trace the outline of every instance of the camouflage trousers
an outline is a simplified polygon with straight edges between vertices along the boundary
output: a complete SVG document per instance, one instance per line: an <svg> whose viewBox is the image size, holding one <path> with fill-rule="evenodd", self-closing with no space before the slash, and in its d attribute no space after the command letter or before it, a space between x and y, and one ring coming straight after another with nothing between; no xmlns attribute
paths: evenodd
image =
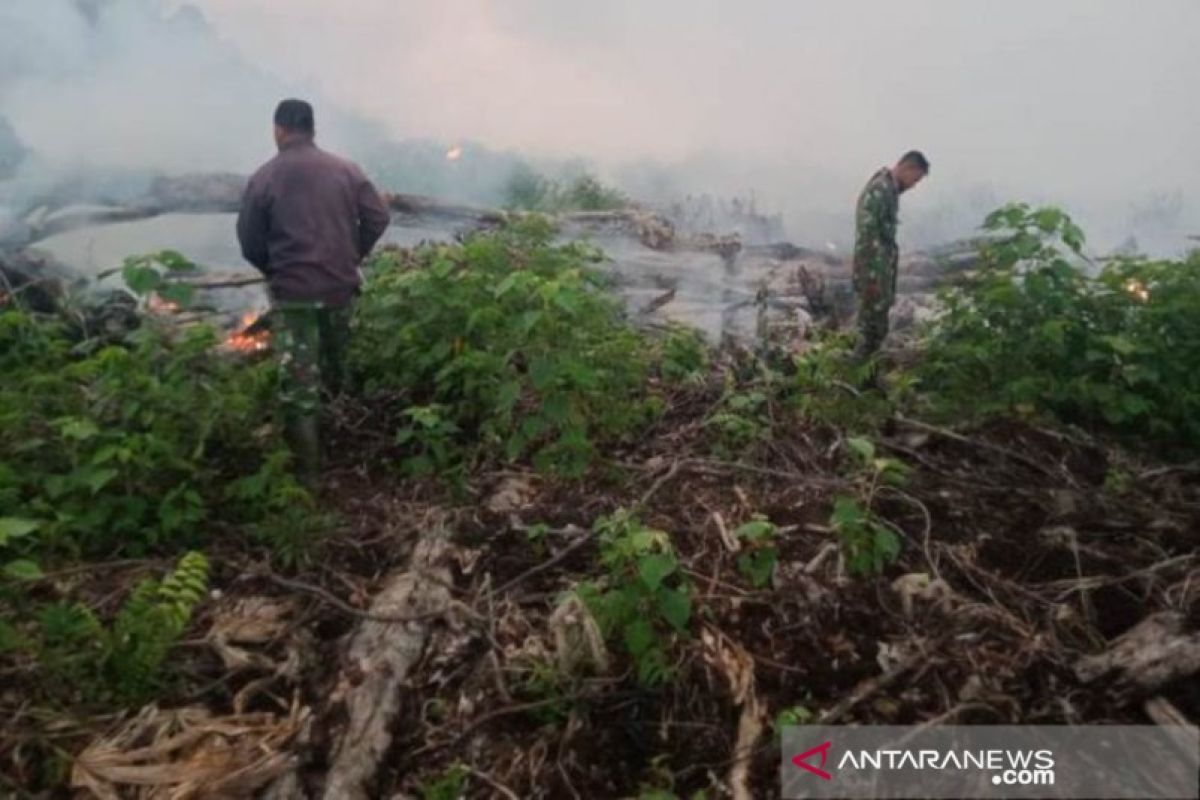
<svg viewBox="0 0 1200 800"><path fill-rule="evenodd" d="M895 298L896 268L886 266L881 268L855 268L854 286L858 299L858 341L855 353L856 357L863 361L876 353L887 335L889 326L888 314Z"/></svg>
<svg viewBox="0 0 1200 800"><path fill-rule="evenodd" d="M276 303L274 310L274 346L281 365L280 401L286 420L317 416L320 412L322 391L337 394L343 387L345 353L349 337L350 307L329 308L319 303Z"/></svg>

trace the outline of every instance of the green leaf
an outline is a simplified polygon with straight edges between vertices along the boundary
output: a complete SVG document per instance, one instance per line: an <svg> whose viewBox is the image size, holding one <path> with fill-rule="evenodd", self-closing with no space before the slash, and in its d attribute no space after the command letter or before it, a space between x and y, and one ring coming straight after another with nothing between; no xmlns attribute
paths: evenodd
<svg viewBox="0 0 1200 800"><path fill-rule="evenodd" d="M875 457L876 450L874 444L868 439L861 437L850 437L845 441L849 447L864 464L870 463Z"/></svg>
<svg viewBox="0 0 1200 800"><path fill-rule="evenodd" d="M525 273L518 271L514 271L501 281L496 287L494 291L494 296L499 298L511 291L523 277Z"/></svg>
<svg viewBox="0 0 1200 800"><path fill-rule="evenodd" d="M1034 221L1042 231L1050 233L1056 230L1065 216L1061 210L1053 208L1045 208L1039 210L1034 216Z"/></svg>
<svg viewBox="0 0 1200 800"><path fill-rule="evenodd" d="M43 577L43 573L38 564L33 561L26 559L20 559L9 562L3 566L3 570L4 574L11 579L28 581L33 580L37 580Z"/></svg>
<svg viewBox="0 0 1200 800"><path fill-rule="evenodd" d="M1137 351L1137 346L1126 337L1118 335L1110 335L1101 337L1114 351L1123 356L1131 355Z"/></svg>
<svg viewBox="0 0 1200 800"><path fill-rule="evenodd" d="M98 427L92 420L84 418L68 418L57 421L59 431L64 438L80 441L86 441L98 435L100 431Z"/></svg>
<svg viewBox="0 0 1200 800"><path fill-rule="evenodd" d="M675 557L668 554L652 554L639 558L638 563L638 571L640 579L649 590L654 591L661 585L663 580L674 572L677 566Z"/></svg>
<svg viewBox="0 0 1200 800"><path fill-rule="evenodd" d="M756 587L760 588L768 584L773 573L777 560L775 548L766 548L742 553L737 560L739 569L752 583Z"/></svg>
<svg viewBox="0 0 1200 800"><path fill-rule="evenodd" d="M163 250L155 255L155 260L164 266L167 270L179 272L192 271L196 270L196 264L177 251L171 250Z"/></svg>
<svg viewBox="0 0 1200 800"><path fill-rule="evenodd" d="M773 538L777 530L775 525L766 519L754 519L738 527L734 533L735 537L751 542L767 541Z"/></svg>
<svg viewBox="0 0 1200 800"><path fill-rule="evenodd" d="M190 305L194 294L194 287L190 285L182 283L165 283L156 290L156 293L162 300L184 306Z"/></svg>
<svg viewBox="0 0 1200 800"><path fill-rule="evenodd" d="M671 626L680 631L686 629L691 613L691 605L690 596L686 588L678 589L663 589L659 591L658 596L659 611Z"/></svg>
<svg viewBox="0 0 1200 800"><path fill-rule="evenodd" d="M126 264L122 271L123 280L131 291L140 296L144 296L157 289L162 284L162 279L158 271L152 267L132 261Z"/></svg>
<svg viewBox="0 0 1200 800"><path fill-rule="evenodd" d="M830 518L830 524L836 528L844 528L860 526L866 521L866 512L858 501L850 497L840 496L835 499L834 509Z"/></svg>
<svg viewBox="0 0 1200 800"><path fill-rule="evenodd" d="M638 617L629 622L625 627L623 633L625 644L630 653L636 657L650 649L656 641L656 635L650 621L643 617Z"/></svg>
<svg viewBox="0 0 1200 800"><path fill-rule="evenodd" d="M0 546L6 546L11 540L27 536L35 530L42 524L36 520L13 517L0 517Z"/></svg>
<svg viewBox="0 0 1200 800"><path fill-rule="evenodd" d="M884 563L889 563L895 560L900 551L900 540L891 529L881 525L876 525L874 533L874 548L877 555Z"/></svg>
<svg viewBox="0 0 1200 800"><path fill-rule="evenodd" d="M78 471L73 477L91 490L92 494L96 494L120 474L118 470L109 468L86 468Z"/></svg>

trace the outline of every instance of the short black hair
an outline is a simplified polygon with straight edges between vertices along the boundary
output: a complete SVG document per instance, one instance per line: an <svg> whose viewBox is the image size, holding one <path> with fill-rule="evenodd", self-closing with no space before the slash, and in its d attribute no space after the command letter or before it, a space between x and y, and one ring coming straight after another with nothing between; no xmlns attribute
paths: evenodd
<svg viewBox="0 0 1200 800"><path fill-rule="evenodd" d="M921 152L917 150L911 150L904 154L898 162L902 164L909 164L921 170L923 173L928 174L930 170L930 165L925 155Z"/></svg>
<svg viewBox="0 0 1200 800"><path fill-rule="evenodd" d="M315 132L314 113L311 104L305 101L297 99L285 99L278 105L274 115L274 124L287 131L311 135Z"/></svg>

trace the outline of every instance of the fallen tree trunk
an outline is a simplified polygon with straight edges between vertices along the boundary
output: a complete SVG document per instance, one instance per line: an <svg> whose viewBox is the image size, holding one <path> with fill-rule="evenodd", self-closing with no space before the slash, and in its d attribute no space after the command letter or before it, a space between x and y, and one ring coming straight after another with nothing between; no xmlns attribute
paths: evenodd
<svg viewBox="0 0 1200 800"><path fill-rule="evenodd" d="M1178 612L1162 612L1148 617L1112 642L1109 648L1102 653L1080 659L1075 668L1077 676L1086 683L1114 673L1120 683L1148 691L1155 691L1176 680L1190 677L1200 673L1200 632L1185 630L1186 617Z"/></svg>
<svg viewBox="0 0 1200 800"><path fill-rule="evenodd" d="M383 198L390 209L398 213L413 216L423 216L471 222L489 225L502 224L507 220L508 216L505 212L492 209L449 203L431 197L399 193L384 193Z"/></svg>
<svg viewBox="0 0 1200 800"><path fill-rule="evenodd" d="M408 570L393 577L375 598L368 613L373 617L411 618L412 622L388 622L366 619L353 636L334 696L334 705L341 705L347 720L332 750L324 797L328 800L367 800L372 797L371 782L392 741L392 726L400 705L400 688L409 672L419 660L428 639L432 617L447 610L450 604L450 573L441 563L447 547L440 531L416 545Z"/></svg>

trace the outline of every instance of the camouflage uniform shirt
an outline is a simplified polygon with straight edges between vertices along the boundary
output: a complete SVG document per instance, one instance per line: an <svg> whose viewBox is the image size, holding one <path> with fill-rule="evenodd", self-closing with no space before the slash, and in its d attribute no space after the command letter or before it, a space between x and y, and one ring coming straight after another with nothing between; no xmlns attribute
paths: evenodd
<svg viewBox="0 0 1200 800"><path fill-rule="evenodd" d="M866 356L875 351L887 334L887 315L895 296L898 261L896 238L898 220L899 188L889 168L883 168L874 174L861 193L857 202L853 282L859 301L860 352Z"/></svg>

